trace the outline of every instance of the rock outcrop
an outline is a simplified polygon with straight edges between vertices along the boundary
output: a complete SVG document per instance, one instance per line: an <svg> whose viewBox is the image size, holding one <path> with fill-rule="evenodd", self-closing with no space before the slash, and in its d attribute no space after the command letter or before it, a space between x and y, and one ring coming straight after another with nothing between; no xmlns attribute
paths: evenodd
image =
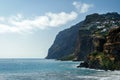
<svg viewBox="0 0 120 80"><path fill-rule="evenodd" d="M109 54L114 56L116 60L120 61L120 26L119 28L115 28L110 31L107 37L107 41L104 46L104 52L105 54Z"/></svg>
<svg viewBox="0 0 120 80"><path fill-rule="evenodd" d="M120 27L116 28L114 28L110 30L108 36L106 38L106 43L104 39L101 40L101 39L94 40L94 44L95 42L94 46L96 47L94 52L93 52L87 56L87 60L83 63L80 63L82 64L78 67L84 67L97 69L112 70L120 70ZM96 45L96 43L102 43L100 44L98 45L100 46Z"/></svg>

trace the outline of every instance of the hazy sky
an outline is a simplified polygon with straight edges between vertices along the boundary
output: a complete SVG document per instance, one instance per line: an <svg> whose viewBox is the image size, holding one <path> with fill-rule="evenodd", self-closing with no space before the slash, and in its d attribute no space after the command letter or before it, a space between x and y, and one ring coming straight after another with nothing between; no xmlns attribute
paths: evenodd
<svg viewBox="0 0 120 80"><path fill-rule="evenodd" d="M85 16L92 13L98 13L115 12L113 11L120 13L120 0L103 0L105 1L99 0L0 0L0 58L44 58L47 54L47 52L49 48L52 44L55 38L59 31L63 30L66 28L68 28L73 25L81 21L82 20L84 20Z"/></svg>

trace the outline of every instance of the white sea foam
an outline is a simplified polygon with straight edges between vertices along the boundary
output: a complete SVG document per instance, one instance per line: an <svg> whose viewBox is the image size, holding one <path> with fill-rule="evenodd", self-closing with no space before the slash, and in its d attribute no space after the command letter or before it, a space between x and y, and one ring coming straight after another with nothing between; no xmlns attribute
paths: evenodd
<svg viewBox="0 0 120 80"><path fill-rule="evenodd" d="M104 71L106 70L94 69L93 69L81 67L80 69L86 70L97 71L101 71L99 72Z"/></svg>
<svg viewBox="0 0 120 80"><path fill-rule="evenodd" d="M98 79L98 77L94 76L76 76L77 78L84 79Z"/></svg>
<svg viewBox="0 0 120 80"><path fill-rule="evenodd" d="M110 75L109 77L107 76L102 77L98 76L76 76L77 78L87 80L85 79L90 80L88 79L92 80L90 79L95 80L120 80L120 76L114 76L116 75L112 76Z"/></svg>
<svg viewBox="0 0 120 80"><path fill-rule="evenodd" d="M89 80L89 79L92 80L120 80L120 71L108 71L98 70L94 70L97 72L86 75L83 75L75 76L80 79ZM83 70L86 70L91 71L89 70L93 70L95 69L90 69L86 68L88 69L84 68L80 68Z"/></svg>

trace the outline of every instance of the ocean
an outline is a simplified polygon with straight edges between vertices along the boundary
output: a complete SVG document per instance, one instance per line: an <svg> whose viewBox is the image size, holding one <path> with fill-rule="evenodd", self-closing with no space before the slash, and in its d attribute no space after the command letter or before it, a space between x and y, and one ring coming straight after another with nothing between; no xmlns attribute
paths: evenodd
<svg viewBox="0 0 120 80"><path fill-rule="evenodd" d="M64 61L49 60L43 59L0 59L0 80L120 80L120 71L108 71L98 70L83 68L76 68L77 64L78 66L80 62Z"/></svg>

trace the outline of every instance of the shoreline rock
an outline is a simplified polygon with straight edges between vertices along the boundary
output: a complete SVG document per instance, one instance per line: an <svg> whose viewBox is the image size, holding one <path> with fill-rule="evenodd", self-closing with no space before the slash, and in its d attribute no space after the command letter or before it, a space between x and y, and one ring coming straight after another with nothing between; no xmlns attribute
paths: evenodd
<svg viewBox="0 0 120 80"><path fill-rule="evenodd" d="M110 30L108 35L106 39L106 43L102 46L100 47L103 47L103 51L100 51L98 48L98 44L96 49L96 51L88 55L87 60L83 63L80 64L79 67L83 67L95 69L109 70L113 71L114 70L120 70L120 27L116 28L114 28Z"/></svg>

